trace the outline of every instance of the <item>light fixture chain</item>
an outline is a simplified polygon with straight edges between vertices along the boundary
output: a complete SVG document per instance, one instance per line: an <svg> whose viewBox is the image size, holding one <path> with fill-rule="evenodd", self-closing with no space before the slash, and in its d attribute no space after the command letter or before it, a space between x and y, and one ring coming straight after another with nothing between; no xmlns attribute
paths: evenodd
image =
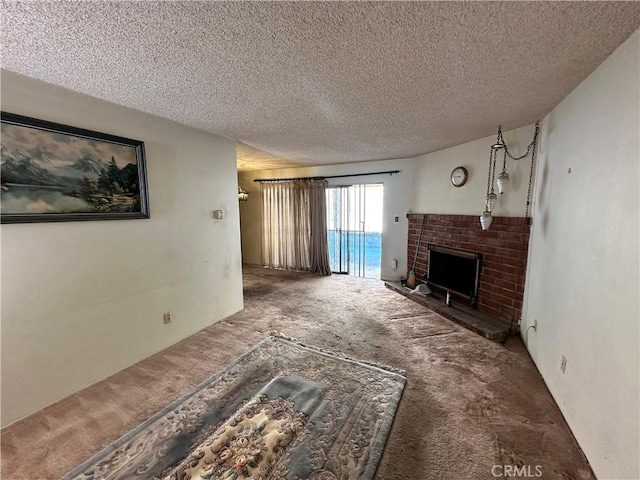
<svg viewBox="0 0 640 480"><path fill-rule="evenodd" d="M487 184L487 188L485 201L488 202L488 197L490 192L491 178L491 174L494 151L493 149L490 149L489 164L488 175Z"/></svg>
<svg viewBox="0 0 640 480"><path fill-rule="evenodd" d="M491 169L491 193L494 193L495 176L495 172L497 160L497 151L493 149L493 165Z"/></svg>
<svg viewBox="0 0 640 480"><path fill-rule="evenodd" d="M530 171L528 188L526 206L525 214L525 218L529 217L530 200L532 191L532 184L533 178L534 166L536 155L536 150L537 140L539 132L539 122L536 122L535 126L535 130L534 137L532 143L532 155Z"/></svg>
<svg viewBox="0 0 640 480"><path fill-rule="evenodd" d="M498 141L504 145L505 152L508 157L515 161L520 160L527 157L532 151L535 147L538 131L538 126L539 122L536 122L536 130L534 134L534 137L531 143L527 147L526 152L522 155L518 157L514 157L509 151L506 143L503 138L501 130L499 126ZM506 157L505 160L506 163Z"/></svg>

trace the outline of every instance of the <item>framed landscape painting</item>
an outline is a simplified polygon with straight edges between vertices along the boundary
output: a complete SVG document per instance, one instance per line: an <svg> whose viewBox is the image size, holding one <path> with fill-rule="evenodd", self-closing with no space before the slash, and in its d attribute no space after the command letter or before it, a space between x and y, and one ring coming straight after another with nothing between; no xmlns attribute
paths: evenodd
<svg viewBox="0 0 640 480"><path fill-rule="evenodd" d="M149 218L149 213L144 146L143 142L8 113L1 111L0 136L0 181L1 185L0 218L2 223L52 222L59 221L135 219Z"/></svg>

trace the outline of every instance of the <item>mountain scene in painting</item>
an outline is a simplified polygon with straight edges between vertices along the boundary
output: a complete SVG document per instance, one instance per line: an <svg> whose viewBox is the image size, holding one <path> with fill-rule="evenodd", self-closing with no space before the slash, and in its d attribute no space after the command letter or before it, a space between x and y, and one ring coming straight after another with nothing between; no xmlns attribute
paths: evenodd
<svg viewBox="0 0 640 480"><path fill-rule="evenodd" d="M140 211L139 178L135 147L90 139L3 122L1 126L0 149L0 169L1 195L0 210L3 214L64 213L115 213Z"/></svg>

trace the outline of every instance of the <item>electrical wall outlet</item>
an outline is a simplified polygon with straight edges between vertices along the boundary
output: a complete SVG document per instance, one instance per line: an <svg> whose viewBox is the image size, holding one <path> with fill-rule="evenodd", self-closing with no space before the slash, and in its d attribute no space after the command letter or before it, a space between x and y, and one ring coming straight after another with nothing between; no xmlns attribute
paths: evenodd
<svg viewBox="0 0 640 480"><path fill-rule="evenodd" d="M393 269L397 269L398 264L397 260L392 260L392 267Z"/></svg>
<svg viewBox="0 0 640 480"><path fill-rule="evenodd" d="M163 314L164 325L172 322L172 314L171 312L167 312Z"/></svg>
<svg viewBox="0 0 640 480"><path fill-rule="evenodd" d="M533 327L536 332L537 332L538 324L538 320L536 319L534 319L534 323Z"/></svg>
<svg viewBox="0 0 640 480"><path fill-rule="evenodd" d="M565 373L566 368L567 360L565 356L562 356L561 363L561 367L560 367L563 374Z"/></svg>

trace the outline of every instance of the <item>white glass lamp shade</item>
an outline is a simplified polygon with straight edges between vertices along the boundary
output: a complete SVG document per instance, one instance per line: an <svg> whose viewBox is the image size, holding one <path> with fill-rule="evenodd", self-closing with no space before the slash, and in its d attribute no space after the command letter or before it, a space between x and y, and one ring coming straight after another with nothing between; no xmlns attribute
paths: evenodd
<svg viewBox="0 0 640 480"><path fill-rule="evenodd" d="M495 193L491 192L487 197L486 204L486 209L490 212L492 212L496 206L498 197Z"/></svg>
<svg viewBox="0 0 640 480"><path fill-rule="evenodd" d="M509 174L504 171L497 176L496 182L498 191L501 195L505 192L508 186L509 182Z"/></svg>
<svg viewBox="0 0 640 480"><path fill-rule="evenodd" d="M245 191L240 187L238 187L238 200L241 201L247 201L249 196L249 193Z"/></svg>
<svg viewBox="0 0 640 480"><path fill-rule="evenodd" d="M480 215L480 221L483 232L484 231L488 230L492 222L492 216L490 211L486 210Z"/></svg>

